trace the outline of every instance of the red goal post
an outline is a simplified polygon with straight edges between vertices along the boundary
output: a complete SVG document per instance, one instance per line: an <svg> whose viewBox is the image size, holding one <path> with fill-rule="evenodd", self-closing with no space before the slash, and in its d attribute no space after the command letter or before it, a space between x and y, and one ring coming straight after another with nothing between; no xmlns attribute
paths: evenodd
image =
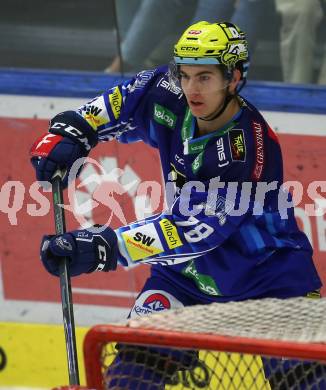
<svg viewBox="0 0 326 390"><path fill-rule="evenodd" d="M326 299L293 298L284 300L273 299L251 300L245 302L215 303L208 305L199 305L130 320L126 325L97 325L89 330L84 341L84 355L87 384L88 388L105 389L105 370L113 362L116 351L113 343L135 346L146 346L153 349L162 347L177 351L199 351L199 364L193 368L193 372L180 374L176 379L166 378L166 389L226 388L231 389L285 389L289 388L325 389L326 367ZM289 364L293 359L297 362L285 371L281 366L276 368L277 375L268 380L265 375L267 366L271 364L271 358L277 358L277 364ZM260 358L264 356L264 365ZM206 376L205 382L202 375Z"/></svg>

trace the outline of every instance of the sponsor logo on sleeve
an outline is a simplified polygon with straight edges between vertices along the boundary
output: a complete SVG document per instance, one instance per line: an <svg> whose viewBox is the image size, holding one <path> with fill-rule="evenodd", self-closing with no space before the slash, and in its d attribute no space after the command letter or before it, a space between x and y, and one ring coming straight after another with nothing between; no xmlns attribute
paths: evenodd
<svg viewBox="0 0 326 390"><path fill-rule="evenodd" d="M179 247L183 245L175 225L174 225L167 219L162 219L159 223L164 236L169 248L172 249Z"/></svg>
<svg viewBox="0 0 326 390"><path fill-rule="evenodd" d="M245 162L246 160L246 148L243 130L241 129L234 129L229 131L229 140L232 158L233 161L238 161Z"/></svg>
<svg viewBox="0 0 326 390"><path fill-rule="evenodd" d="M265 158L264 155L264 148L263 131L262 126L261 124L257 122L253 122L253 129L255 144L255 163L254 168L252 174L252 178L255 180L259 180L261 177L264 165Z"/></svg>
<svg viewBox="0 0 326 390"><path fill-rule="evenodd" d="M150 223L122 233L122 237L127 250L132 261L136 261L150 257L158 254L164 251L162 243L159 237L154 224Z"/></svg>
<svg viewBox="0 0 326 390"><path fill-rule="evenodd" d="M176 124L176 115L172 112L166 108L158 104L154 104L154 120L159 123L172 129L174 129Z"/></svg>
<svg viewBox="0 0 326 390"><path fill-rule="evenodd" d="M223 167L228 165L229 163L229 161L227 160L224 148L224 143L223 138L219 138L216 143L217 147L218 157L219 162L218 167Z"/></svg>
<svg viewBox="0 0 326 390"><path fill-rule="evenodd" d="M78 110L82 117L88 122L91 127L95 130L100 126L108 124L110 121L106 108L104 98L103 96L100 96L87 103Z"/></svg>
<svg viewBox="0 0 326 390"><path fill-rule="evenodd" d="M115 119L118 119L120 115L122 103L122 96L119 87L115 87L113 91L113 93L109 94L109 99L111 108Z"/></svg>

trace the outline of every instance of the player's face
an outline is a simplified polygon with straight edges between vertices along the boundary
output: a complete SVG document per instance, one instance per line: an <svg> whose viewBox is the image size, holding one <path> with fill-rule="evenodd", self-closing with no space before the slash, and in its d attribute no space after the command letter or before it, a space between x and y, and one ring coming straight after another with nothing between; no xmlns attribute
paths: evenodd
<svg viewBox="0 0 326 390"><path fill-rule="evenodd" d="M191 111L194 116L199 117L204 117L209 115L224 103L226 87L227 89L229 83L225 79L220 69L215 65L183 65L180 67L181 85Z"/></svg>

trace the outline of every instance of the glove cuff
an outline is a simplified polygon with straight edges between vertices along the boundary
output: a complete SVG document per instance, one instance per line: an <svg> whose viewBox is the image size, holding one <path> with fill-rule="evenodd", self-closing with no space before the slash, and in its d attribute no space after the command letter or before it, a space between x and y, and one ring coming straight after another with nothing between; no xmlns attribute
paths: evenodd
<svg viewBox="0 0 326 390"><path fill-rule="evenodd" d="M98 137L96 132L77 112L73 111L66 111L57 115L51 119L50 123L49 132L53 134L62 135L63 137L67 137L82 145L87 152L88 153L91 149L97 145L98 141Z"/></svg>
<svg viewBox="0 0 326 390"><path fill-rule="evenodd" d="M109 227L108 227L99 234L94 233L93 238L93 249L95 252L95 256L96 264L86 273L90 273L96 271L101 271L106 272L114 270L117 268L118 249L116 233ZM97 228L102 227L102 225L93 225Z"/></svg>

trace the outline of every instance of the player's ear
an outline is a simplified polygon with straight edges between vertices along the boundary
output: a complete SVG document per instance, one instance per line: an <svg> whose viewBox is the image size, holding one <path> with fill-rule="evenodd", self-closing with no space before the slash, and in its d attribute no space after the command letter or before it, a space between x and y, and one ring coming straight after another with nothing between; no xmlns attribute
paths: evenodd
<svg viewBox="0 0 326 390"><path fill-rule="evenodd" d="M241 79L241 73L239 69L234 69L233 72L231 80L229 85L229 89L231 93L234 93L236 89L236 88L239 83Z"/></svg>

